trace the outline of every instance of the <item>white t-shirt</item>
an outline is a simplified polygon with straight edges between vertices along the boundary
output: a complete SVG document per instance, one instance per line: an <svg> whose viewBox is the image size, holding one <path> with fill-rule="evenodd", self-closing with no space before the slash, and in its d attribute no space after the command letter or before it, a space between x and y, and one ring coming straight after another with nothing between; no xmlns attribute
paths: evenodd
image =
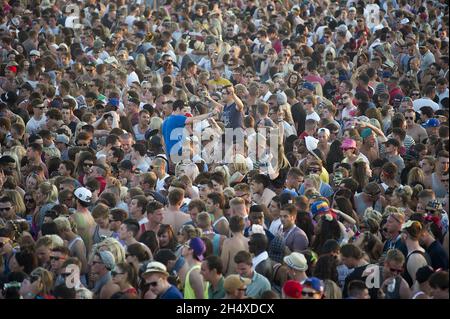
<svg viewBox="0 0 450 319"><path fill-rule="evenodd" d="M33 117L30 118L26 125L26 132L31 135L36 133L43 128L47 121L47 119L45 115L39 120L37 120Z"/></svg>

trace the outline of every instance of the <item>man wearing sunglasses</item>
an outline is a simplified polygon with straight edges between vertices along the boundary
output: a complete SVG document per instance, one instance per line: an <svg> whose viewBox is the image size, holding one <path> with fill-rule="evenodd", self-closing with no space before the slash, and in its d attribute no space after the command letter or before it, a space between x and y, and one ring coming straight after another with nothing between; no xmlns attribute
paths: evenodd
<svg viewBox="0 0 450 319"><path fill-rule="evenodd" d="M406 130L406 134L412 137L416 143L420 143L429 136L428 135L428 134L424 127L423 127L415 122L416 118L416 113L412 108L405 110ZM401 105L404 103L405 98L403 98Z"/></svg>
<svg viewBox="0 0 450 319"><path fill-rule="evenodd" d="M183 299L183 295L175 286L170 284L168 281L169 274L165 265L157 261L153 261L148 264L146 270L142 275L143 278L149 287L150 291L156 295L158 299Z"/></svg>
<svg viewBox="0 0 450 319"><path fill-rule="evenodd" d="M33 115L27 123L26 126L26 133L30 134L30 135L36 133L45 126L47 122L47 118L45 114L46 107L41 99L36 99L32 100L31 104L33 111Z"/></svg>
<svg viewBox="0 0 450 319"><path fill-rule="evenodd" d="M378 299L409 299L411 295L411 291L408 284L405 279L403 279L401 275L404 271L405 263L405 257L401 251L397 249L392 249L388 251L388 252L385 260L383 266L380 266L380 274L381 278L380 282L382 282L381 288L378 294Z"/></svg>
<svg viewBox="0 0 450 319"><path fill-rule="evenodd" d="M51 266L50 271L54 274L55 282L55 287L59 285L60 284L64 283L64 279L61 275L63 269L63 265L64 261L68 258L70 254L70 250L68 248L63 246L61 246L53 248L50 254L50 264Z"/></svg>

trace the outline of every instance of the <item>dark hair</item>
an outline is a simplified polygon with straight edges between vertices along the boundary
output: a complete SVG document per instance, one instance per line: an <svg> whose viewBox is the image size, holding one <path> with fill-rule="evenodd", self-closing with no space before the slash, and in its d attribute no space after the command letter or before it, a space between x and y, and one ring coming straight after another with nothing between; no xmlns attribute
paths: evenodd
<svg viewBox="0 0 450 319"><path fill-rule="evenodd" d="M133 233L133 237L136 237L139 231L139 224L136 220L132 219L127 219L123 221L123 224L125 224L127 229L127 231L131 231Z"/></svg>
<svg viewBox="0 0 450 319"><path fill-rule="evenodd" d="M336 256L327 254L329 255L323 255L319 257L314 270L314 277L316 277L322 280L324 280L328 279L334 281L334 282L338 282L338 277L337 268L338 264Z"/></svg>
<svg viewBox="0 0 450 319"><path fill-rule="evenodd" d="M161 247L160 245L160 248L168 248L172 250L173 252L176 248L177 244L177 238L176 238L174 230L172 226L167 224L161 224L157 234L159 238L162 234L163 234L167 232L169 235L169 243L167 247Z"/></svg>
<svg viewBox="0 0 450 319"><path fill-rule="evenodd" d="M144 231L139 238L139 242L143 243L144 244L153 252L157 251L159 246L157 237L154 231Z"/></svg>
<svg viewBox="0 0 450 319"><path fill-rule="evenodd" d="M234 258L234 262L237 264L242 263L244 263L248 265L252 265L252 258L251 254L247 251L242 250L237 253Z"/></svg>
<svg viewBox="0 0 450 319"><path fill-rule="evenodd" d="M299 211L298 213L297 211L296 223L297 227L298 227L304 231L310 243L312 240L314 233L314 225L311 217L309 213L310 212L303 212Z"/></svg>
<svg viewBox="0 0 450 319"><path fill-rule="evenodd" d="M223 273L223 264L221 258L218 256L212 255L205 258L205 261L208 266L209 270L211 270L215 269L217 273L219 275Z"/></svg>
<svg viewBox="0 0 450 319"><path fill-rule="evenodd" d="M76 299L76 291L74 287L70 288L64 283L62 283L54 288L53 292L53 296L57 299Z"/></svg>
<svg viewBox="0 0 450 319"><path fill-rule="evenodd" d="M429 284L431 288L436 289L445 290L449 288L449 275L447 271L438 271L436 272L430 276L429 280Z"/></svg>
<svg viewBox="0 0 450 319"><path fill-rule="evenodd" d="M127 254L133 256L137 257L138 261L141 263L149 260L151 258L150 257L145 249L142 244L138 243L134 243L136 244L132 244L127 247Z"/></svg>
<svg viewBox="0 0 450 319"><path fill-rule="evenodd" d="M340 251L340 246L337 240L333 239L328 239L322 246L320 252L321 255L331 254L332 253L336 253Z"/></svg>
<svg viewBox="0 0 450 319"><path fill-rule="evenodd" d="M319 233L317 234L313 243L312 247L314 251L320 251L323 245L328 239L332 239L339 240L341 236L341 232L338 221L334 218L330 221L325 217L327 216L322 216L320 220L320 225L321 225Z"/></svg>
<svg viewBox="0 0 450 319"><path fill-rule="evenodd" d="M341 247L341 252L340 250L341 255L347 258L353 258L359 260L363 258L364 257L364 253L363 252L360 248L353 244L346 244Z"/></svg>
<svg viewBox="0 0 450 319"><path fill-rule="evenodd" d="M367 288L366 284L363 281L359 280L353 280L351 281L350 281L347 288L348 292L348 296L353 297L355 297Z"/></svg>
<svg viewBox="0 0 450 319"><path fill-rule="evenodd" d="M18 252L14 254L14 256L19 266L23 267L23 271L27 274L29 275L38 265L37 257L36 256L33 252L25 250Z"/></svg>

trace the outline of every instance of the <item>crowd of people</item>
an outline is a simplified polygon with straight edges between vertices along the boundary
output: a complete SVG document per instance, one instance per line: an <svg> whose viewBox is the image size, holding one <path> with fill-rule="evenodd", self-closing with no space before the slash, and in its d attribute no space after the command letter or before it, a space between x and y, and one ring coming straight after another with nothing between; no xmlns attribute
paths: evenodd
<svg viewBox="0 0 450 319"><path fill-rule="evenodd" d="M4 0L0 12L0 299L448 299L449 124L449 7L445 0L233 0L212 1L190 0Z"/></svg>

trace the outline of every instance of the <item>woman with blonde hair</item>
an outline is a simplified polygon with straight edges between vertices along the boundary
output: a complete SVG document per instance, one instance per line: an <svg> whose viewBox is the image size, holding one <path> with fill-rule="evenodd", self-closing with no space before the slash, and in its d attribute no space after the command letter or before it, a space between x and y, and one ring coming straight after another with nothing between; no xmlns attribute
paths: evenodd
<svg viewBox="0 0 450 319"><path fill-rule="evenodd" d="M392 204L393 204L399 208L400 212L403 212L407 217L411 216L414 212L412 210L409 206L412 198L413 193L413 189L409 186L407 185L405 186L401 185L401 186L395 189L393 193L393 195L391 199Z"/></svg>
<svg viewBox="0 0 450 319"><path fill-rule="evenodd" d="M136 67L139 71L144 72L144 71L147 67L145 55L141 53L139 53L136 57L135 59Z"/></svg>
<svg viewBox="0 0 450 319"><path fill-rule="evenodd" d="M247 162L246 158L242 155L240 154L236 154L236 155L233 159L233 161L229 166L230 177L229 181L230 185L232 185L241 182L245 177L249 171Z"/></svg>
<svg viewBox="0 0 450 319"><path fill-rule="evenodd" d="M33 223L37 228L38 232L39 231L44 221L45 213L51 209L55 206L58 196L58 191L55 185L54 185L49 182L42 182L39 186L35 194L34 195L36 204L36 208L35 212L33 216Z"/></svg>
<svg viewBox="0 0 450 319"><path fill-rule="evenodd" d="M45 179L42 175L32 172L26 177L25 182L25 187L28 193L29 192L33 193L38 190L39 185L45 181Z"/></svg>
<svg viewBox="0 0 450 319"><path fill-rule="evenodd" d="M424 176L424 181L423 181L425 188L432 189L432 174L434 173L436 166L436 161L435 157L431 156L426 156L420 161L419 165L423 172Z"/></svg>
<svg viewBox="0 0 450 319"><path fill-rule="evenodd" d="M23 281L19 292L23 299L56 299L50 294L53 287L53 280L54 282L53 274L49 271L41 267L39 267L32 271L29 278L27 278Z"/></svg>
<svg viewBox="0 0 450 319"><path fill-rule="evenodd" d="M163 85L162 80L160 74L155 71L151 72L149 81L151 85L151 87L156 89L159 90L161 89Z"/></svg>
<svg viewBox="0 0 450 319"><path fill-rule="evenodd" d="M324 285L324 299L342 299L342 293L341 289L334 281L329 279L326 279L323 281Z"/></svg>
<svg viewBox="0 0 450 319"><path fill-rule="evenodd" d="M407 178L407 185L411 186L412 187L417 184L423 184L421 185L425 186L425 175L422 169L418 167L413 167L409 172Z"/></svg>
<svg viewBox="0 0 450 319"><path fill-rule="evenodd" d="M100 251L106 250L110 252L114 257L116 264L118 263L125 262L126 258L126 254L125 249L122 245L117 239L110 237L105 239L99 243L93 245L91 252L89 256L88 264L91 264L92 260L96 253Z"/></svg>

